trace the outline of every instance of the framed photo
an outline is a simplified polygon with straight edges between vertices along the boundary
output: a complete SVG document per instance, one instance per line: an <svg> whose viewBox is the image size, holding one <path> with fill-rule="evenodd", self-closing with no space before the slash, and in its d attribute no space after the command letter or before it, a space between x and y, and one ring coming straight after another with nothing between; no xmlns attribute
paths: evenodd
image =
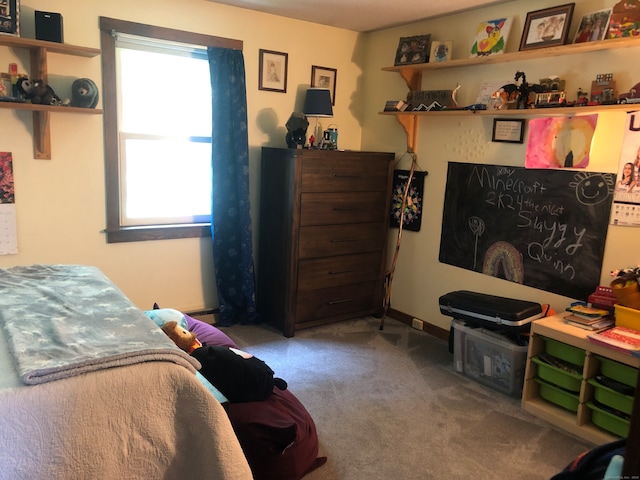
<svg viewBox="0 0 640 480"><path fill-rule="evenodd" d="M452 57L453 41L432 41L431 44L429 59L429 63L443 62L451 60Z"/></svg>
<svg viewBox="0 0 640 480"><path fill-rule="evenodd" d="M326 88L330 90L332 105L335 105L336 85L337 73L337 69L312 65L310 86L317 88Z"/></svg>
<svg viewBox="0 0 640 480"><path fill-rule="evenodd" d="M259 90L273 91L275 92L286 93L287 86L288 54L286 53L260 49L259 52Z"/></svg>
<svg viewBox="0 0 640 480"><path fill-rule="evenodd" d="M423 35L408 37L401 37L399 43L396 53L394 65L396 66L414 64L427 63L429 59L430 34Z"/></svg>
<svg viewBox="0 0 640 480"><path fill-rule="evenodd" d="M563 45L566 43L575 3L567 4L545 9L534 11L527 13L519 50L521 51Z"/></svg>
<svg viewBox="0 0 640 480"><path fill-rule="evenodd" d="M523 143L525 119L500 119L494 118L493 123L492 142Z"/></svg>
<svg viewBox="0 0 640 480"><path fill-rule="evenodd" d="M19 35L19 0L0 0L0 34Z"/></svg>
<svg viewBox="0 0 640 480"><path fill-rule="evenodd" d="M573 43L579 43L603 40L607 32L610 18L613 10L612 8L608 8L583 15L575 35Z"/></svg>

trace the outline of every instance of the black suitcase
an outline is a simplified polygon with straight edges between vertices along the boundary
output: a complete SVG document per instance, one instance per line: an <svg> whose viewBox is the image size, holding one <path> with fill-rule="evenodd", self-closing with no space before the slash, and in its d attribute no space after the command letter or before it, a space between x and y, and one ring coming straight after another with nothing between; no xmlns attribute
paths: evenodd
<svg viewBox="0 0 640 480"><path fill-rule="evenodd" d="M490 330L507 333L517 333L529 331L531 322L544 316L541 304L533 302L502 297L463 290L448 293L439 298L439 307L442 314L453 317L454 319L466 321L467 325L486 328Z"/></svg>

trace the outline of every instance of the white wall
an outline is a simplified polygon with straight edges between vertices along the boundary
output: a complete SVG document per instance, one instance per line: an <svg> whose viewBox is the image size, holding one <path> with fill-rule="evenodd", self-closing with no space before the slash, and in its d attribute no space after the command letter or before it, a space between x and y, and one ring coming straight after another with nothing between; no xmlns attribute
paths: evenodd
<svg viewBox="0 0 640 480"><path fill-rule="evenodd" d="M166 307L190 310L217 306L210 239L188 239L107 244L104 237L105 210L102 116L55 113L51 115L52 161L34 160L33 155L30 112L0 109L0 151L13 152L19 255L0 256L0 267L38 263L79 263L99 266L141 309L151 308L154 300ZM242 40L246 67L249 129L252 219L257 226L261 145L286 146L284 125L293 111L300 111L311 76L311 64L338 69L334 117L321 122L324 129L331 122L339 126L341 148L360 149L361 132L357 93L361 80L360 37L354 32L266 15L200 0L113 0L106 2L79 0L48 1L44 0L23 0L21 7L22 36L34 38L33 10L58 11L64 18L64 43L100 48L98 18L102 16ZM49 54L49 83L62 98L69 97L71 82L78 77L91 77L101 86L100 58L89 59ZM287 94L258 91L258 49L273 50L289 54ZM198 92L188 92L188 81L176 73L175 78L140 79L140 94L144 95L144 82L164 82L167 88L167 96L157 101L198 101ZM29 52L0 47L0 64L4 70L10 61L18 61L20 72L28 71Z"/></svg>
<svg viewBox="0 0 640 480"><path fill-rule="evenodd" d="M551 304L556 310L562 310L573 300L543 291L440 263L438 259L447 163L451 161L524 166L526 142L522 145L491 142L492 116L469 116L421 117L417 145L418 164L429 173L425 181L424 213L420 232L404 231L392 292L392 308L447 329L451 318L439 314L438 299L442 294L462 289ZM363 129L363 149L394 151L400 158L406 150L406 137L400 125L391 117L378 115L386 100L406 98L407 87L398 73L380 71L382 67L392 65L399 37L431 33L433 40L454 40L453 58L468 58L474 31L480 21L509 16L516 16L507 45L507 52L517 52L527 11L559 5L556 1L531 2L520 0L505 4L373 33L367 46L364 95L367 99ZM551 75L556 75L565 80L569 99L574 99L578 87L588 90L598 73L613 73L621 92L627 90L640 79L640 64L632 60L640 53L639 48L527 61L440 70L423 75L423 89L453 89L458 82L462 85L459 95L461 105L473 103L483 81L507 79L511 82L516 71L524 70L530 83ZM588 171L617 172L623 131L625 124L625 113L600 113ZM640 228L610 226L608 232L600 284L609 284L611 269L640 263L640 256L635 253L640 242ZM569 39L573 38L579 20L583 14L611 6L611 2L585 0L577 1ZM389 236L391 254L395 245L397 230L392 230ZM398 164L398 168L409 168L410 160L406 157Z"/></svg>

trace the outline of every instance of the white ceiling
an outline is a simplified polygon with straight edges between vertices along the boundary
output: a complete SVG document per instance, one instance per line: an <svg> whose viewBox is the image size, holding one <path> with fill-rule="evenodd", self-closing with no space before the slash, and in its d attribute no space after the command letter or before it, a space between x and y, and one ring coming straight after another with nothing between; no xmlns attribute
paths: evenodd
<svg viewBox="0 0 640 480"><path fill-rule="evenodd" d="M415 22L426 19L498 3L504 3L508 0L344 0L210 0L218 3L258 11L285 17L317 23L359 32L367 32Z"/></svg>

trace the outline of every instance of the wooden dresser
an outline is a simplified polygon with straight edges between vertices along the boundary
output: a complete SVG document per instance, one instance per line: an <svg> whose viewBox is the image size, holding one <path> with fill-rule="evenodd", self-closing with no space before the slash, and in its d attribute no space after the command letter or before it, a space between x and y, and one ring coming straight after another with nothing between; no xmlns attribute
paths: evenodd
<svg viewBox="0 0 640 480"><path fill-rule="evenodd" d="M257 306L265 320L283 330L285 336L290 337L299 329L380 312L382 308L383 285L386 268L386 244L394 163L394 153L388 153L269 148L262 148Z"/></svg>

